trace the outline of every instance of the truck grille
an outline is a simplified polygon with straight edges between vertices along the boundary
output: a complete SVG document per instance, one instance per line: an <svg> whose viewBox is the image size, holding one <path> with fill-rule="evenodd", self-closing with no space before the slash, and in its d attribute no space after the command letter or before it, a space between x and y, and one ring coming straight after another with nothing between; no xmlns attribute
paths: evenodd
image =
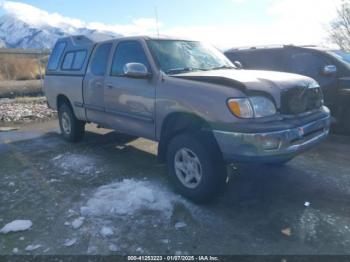
<svg viewBox="0 0 350 262"><path fill-rule="evenodd" d="M299 114L314 110L320 108L323 104L323 94L321 88L309 88L302 87L298 88L293 88L282 93L281 96L281 110L280 110L282 114L293 114L291 115Z"/></svg>

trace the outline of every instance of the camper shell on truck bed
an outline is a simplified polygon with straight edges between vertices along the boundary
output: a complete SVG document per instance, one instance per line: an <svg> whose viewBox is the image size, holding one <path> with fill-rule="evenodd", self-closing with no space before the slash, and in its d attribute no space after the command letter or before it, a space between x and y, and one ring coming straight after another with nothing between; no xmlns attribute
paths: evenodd
<svg viewBox="0 0 350 262"><path fill-rule="evenodd" d="M48 103L51 108L57 109L57 98L61 95L68 96L75 103L79 103L83 104L82 85L91 54L97 42L85 36L72 36L58 40L53 50L47 66L45 80L45 86L50 86L50 89L46 89L45 92L48 99ZM74 112L77 118L86 120L85 112L84 108L73 106ZM63 61L68 61L64 65ZM68 63L70 59L70 64Z"/></svg>
<svg viewBox="0 0 350 262"><path fill-rule="evenodd" d="M45 86L50 86L50 89L45 89L45 92L48 99L48 103L50 107L57 110L57 99L60 94L64 95L74 102L73 110L77 118L82 120L86 120L85 110L80 105L84 104L84 99L82 86L91 55L97 43L104 42L113 42L106 37L92 38L81 35L77 36L71 36L59 39L55 45L49 60L46 71L45 82Z"/></svg>

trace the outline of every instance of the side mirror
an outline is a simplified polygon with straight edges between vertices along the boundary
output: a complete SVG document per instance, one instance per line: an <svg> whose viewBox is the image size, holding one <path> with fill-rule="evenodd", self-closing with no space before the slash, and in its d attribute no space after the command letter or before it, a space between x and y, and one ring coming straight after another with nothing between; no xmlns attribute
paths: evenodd
<svg viewBox="0 0 350 262"><path fill-rule="evenodd" d="M240 61L234 61L233 64L239 69L243 69L243 65L242 64Z"/></svg>
<svg viewBox="0 0 350 262"><path fill-rule="evenodd" d="M326 65L322 70L322 75L326 76L330 76L336 74L337 72L337 67L334 65Z"/></svg>
<svg viewBox="0 0 350 262"><path fill-rule="evenodd" d="M144 64L140 63L127 63L124 67L124 75L131 78L149 78L151 75L148 71L147 67Z"/></svg>

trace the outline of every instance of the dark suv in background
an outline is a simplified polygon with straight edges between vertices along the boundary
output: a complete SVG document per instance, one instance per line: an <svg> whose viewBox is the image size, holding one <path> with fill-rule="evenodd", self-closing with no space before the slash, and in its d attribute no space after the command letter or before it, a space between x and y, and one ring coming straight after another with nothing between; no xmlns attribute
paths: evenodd
<svg viewBox="0 0 350 262"><path fill-rule="evenodd" d="M325 103L331 110L334 122L338 124L336 129L350 133L350 54L340 50L335 50L314 46L298 46L287 45L283 46L259 47L237 48L231 49L225 52L225 55L238 66L247 69L253 69L277 71L293 73L304 75L315 79L320 85L323 90Z"/></svg>

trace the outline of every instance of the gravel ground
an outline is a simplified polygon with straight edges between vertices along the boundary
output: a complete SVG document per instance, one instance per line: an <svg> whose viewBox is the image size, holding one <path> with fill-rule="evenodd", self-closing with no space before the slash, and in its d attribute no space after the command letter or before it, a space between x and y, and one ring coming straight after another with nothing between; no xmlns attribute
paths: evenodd
<svg viewBox="0 0 350 262"><path fill-rule="evenodd" d="M43 97L34 98L26 97L28 98L4 99L0 99L0 124L7 124L15 122L30 122L40 120L47 120L56 117L56 112L48 108L46 103L46 99Z"/></svg>
<svg viewBox="0 0 350 262"><path fill-rule="evenodd" d="M19 131L0 132L0 230L7 231L9 223L28 229L23 231L0 234L0 255L12 254L25 255L115 254L211 254L216 255L253 254L297 254L350 255L350 137L332 136L318 147L301 155L283 167L263 166L238 166L225 190L219 199L210 204L198 206L177 195L168 182L166 168L156 162L157 144L144 139L138 139L88 125L85 139L77 145L64 142L58 132L57 120L21 126Z"/></svg>

